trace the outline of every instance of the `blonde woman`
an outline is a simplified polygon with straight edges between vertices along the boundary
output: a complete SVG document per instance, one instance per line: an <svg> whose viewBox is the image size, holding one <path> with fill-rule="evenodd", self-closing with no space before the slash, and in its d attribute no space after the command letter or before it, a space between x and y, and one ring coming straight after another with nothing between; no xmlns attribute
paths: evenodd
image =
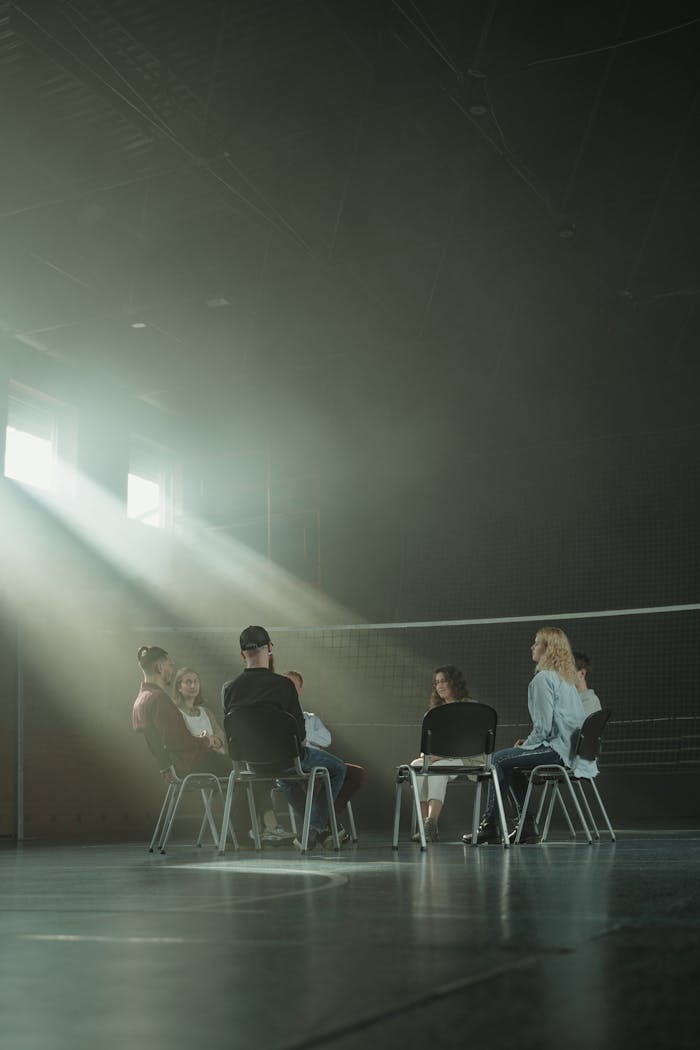
<svg viewBox="0 0 700 1050"><path fill-rule="evenodd" d="M561 629L543 626L537 632L531 650L532 659L537 667L528 688L528 706L533 728L526 738L516 741L514 747L496 751L492 757L492 764L497 774L503 799L510 792L516 804L523 827L520 843L532 843L539 841L539 834L531 802L526 813L522 812L528 777L522 772L543 764L566 765L571 761L572 735L584 722L584 709L576 686L577 672L569 640ZM495 812L494 790L489 786L486 809L478 834L478 843L500 842L500 833ZM471 835L465 835L463 840L471 843Z"/></svg>

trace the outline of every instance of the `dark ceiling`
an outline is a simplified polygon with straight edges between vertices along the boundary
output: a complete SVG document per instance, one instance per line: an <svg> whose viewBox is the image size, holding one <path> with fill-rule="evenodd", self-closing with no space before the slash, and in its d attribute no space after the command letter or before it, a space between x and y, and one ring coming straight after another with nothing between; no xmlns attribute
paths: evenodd
<svg viewBox="0 0 700 1050"><path fill-rule="evenodd" d="M595 404L594 430L674 425L693 411L700 260L698 190L700 175L700 17L696 3L419 0L206 0L181 5L169 0L0 0L0 325L17 359L63 360L74 372L212 426L248 427L270 418L260 396L288 419L280 442L350 441L370 449L383 440L407 443L416 455L443 424L469 444L546 440L570 426L572 405Z"/></svg>

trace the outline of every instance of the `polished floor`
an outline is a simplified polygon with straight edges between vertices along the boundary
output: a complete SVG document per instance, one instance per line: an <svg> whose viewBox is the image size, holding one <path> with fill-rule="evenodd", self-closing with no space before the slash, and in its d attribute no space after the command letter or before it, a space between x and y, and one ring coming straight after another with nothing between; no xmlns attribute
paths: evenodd
<svg viewBox="0 0 700 1050"><path fill-rule="evenodd" d="M0 850L1 919L0 1029L2 1050L42 1050L243 1047L265 1050L470 1046L476 1039L493 1048L564 1047L696 1047L700 969L700 908L698 901L700 830L621 832L617 843L578 844L558 842L503 851L500 847L466 848L455 842L440 842L422 853L408 842L392 853L387 835L369 834L340 854L318 851L302 857L289 847L225 854L175 841L165 856L147 853L143 845L4 845Z"/></svg>

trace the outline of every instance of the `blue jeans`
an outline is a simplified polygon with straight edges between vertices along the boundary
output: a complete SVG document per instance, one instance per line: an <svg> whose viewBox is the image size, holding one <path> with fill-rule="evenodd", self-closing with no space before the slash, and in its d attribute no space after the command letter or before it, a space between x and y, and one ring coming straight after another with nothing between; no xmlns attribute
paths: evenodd
<svg viewBox="0 0 700 1050"><path fill-rule="evenodd" d="M529 778L519 770L530 770L539 765L564 765L563 760L557 752L545 745L534 750L512 747L493 752L491 766L495 769L504 803L509 792L515 801L519 815L521 815ZM495 819L496 802L493 787L489 784L485 816L489 820ZM535 814L531 797L525 817L534 818Z"/></svg>
<svg viewBox="0 0 700 1050"><path fill-rule="evenodd" d="M301 762L302 769L309 772L315 765L329 769L332 796L335 801L343 785L346 772L346 765L341 759L322 749L306 746L302 749ZM329 826L330 818L328 812L326 791L322 784L315 795L312 805L310 820L311 827L319 832ZM288 801L302 818L307 800L305 788L300 782L291 782L280 779L278 783Z"/></svg>

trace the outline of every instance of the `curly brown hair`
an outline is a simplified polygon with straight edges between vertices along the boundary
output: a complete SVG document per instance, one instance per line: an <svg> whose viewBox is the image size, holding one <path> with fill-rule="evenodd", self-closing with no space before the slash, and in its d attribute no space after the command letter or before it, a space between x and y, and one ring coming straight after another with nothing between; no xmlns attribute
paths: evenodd
<svg viewBox="0 0 700 1050"><path fill-rule="evenodd" d="M435 679L438 674L443 674L449 684L451 693L451 700L460 700L469 698L469 692L464 675L460 668L453 665L443 665L434 669L433 674L433 686L429 701L429 708L439 706L447 702L439 696L435 687Z"/></svg>

